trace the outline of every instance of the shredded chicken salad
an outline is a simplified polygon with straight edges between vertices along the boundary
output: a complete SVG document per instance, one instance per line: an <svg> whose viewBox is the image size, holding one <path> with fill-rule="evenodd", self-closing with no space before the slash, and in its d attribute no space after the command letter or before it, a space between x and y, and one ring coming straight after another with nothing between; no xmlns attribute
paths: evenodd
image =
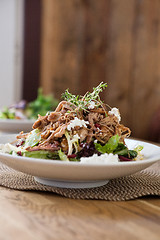
<svg viewBox="0 0 160 240"><path fill-rule="evenodd" d="M99 95L107 87L106 83L101 82L92 92L87 92L84 96L74 95L69 92L68 88L62 96L63 100L58 105L55 111L48 112L45 116L39 115L32 127L34 129L30 132L26 133L21 132L16 138L15 142L1 145L1 152L8 153L14 155L36 158L67 161L88 162L109 162L130 161L140 159L141 154L140 153L143 147L139 146L131 150L125 145L125 138L129 137L131 133L129 128L120 123L121 119L120 112L116 107L112 108L102 102Z"/></svg>

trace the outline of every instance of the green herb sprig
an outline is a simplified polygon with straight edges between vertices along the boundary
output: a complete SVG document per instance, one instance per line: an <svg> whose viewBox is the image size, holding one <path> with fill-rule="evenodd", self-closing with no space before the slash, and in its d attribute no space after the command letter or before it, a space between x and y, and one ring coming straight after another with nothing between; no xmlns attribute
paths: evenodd
<svg viewBox="0 0 160 240"><path fill-rule="evenodd" d="M68 89L62 94L62 98L67 101L71 103L71 105L73 105L80 110L80 109L85 110L87 110L88 107L91 102L94 101L95 105L95 107L103 106L103 102L101 100L99 95L107 86L107 84L102 82L96 87L92 89L94 90L91 92L87 92L84 96L78 95L74 95L69 92Z"/></svg>

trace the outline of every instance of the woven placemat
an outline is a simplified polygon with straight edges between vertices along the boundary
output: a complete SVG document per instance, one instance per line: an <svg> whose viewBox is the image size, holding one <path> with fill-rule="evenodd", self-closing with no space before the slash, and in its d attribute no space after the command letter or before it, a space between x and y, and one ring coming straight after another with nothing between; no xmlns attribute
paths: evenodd
<svg viewBox="0 0 160 240"><path fill-rule="evenodd" d="M111 180L105 185L100 187L83 189L73 189L59 188L47 186L40 184L35 181L33 176L28 175L14 170L0 163L0 185L12 189L21 190L44 191L52 192L69 198L78 199L99 199L104 200L119 201L135 199L144 196L151 195L160 196L160 161L159 161L148 168L144 170L133 175L128 176L115 179Z"/></svg>

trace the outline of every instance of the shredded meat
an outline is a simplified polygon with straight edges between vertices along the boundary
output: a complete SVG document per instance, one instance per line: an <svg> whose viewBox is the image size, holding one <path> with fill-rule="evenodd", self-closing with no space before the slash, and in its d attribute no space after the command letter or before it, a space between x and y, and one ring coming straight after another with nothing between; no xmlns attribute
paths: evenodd
<svg viewBox="0 0 160 240"><path fill-rule="evenodd" d="M61 141L61 145L62 151L67 152L68 150L68 143L66 138L64 136Z"/></svg>
<svg viewBox="0 0 160 240"><path fill-rule="evenodd" d="M38 129L43 129L47 124L48 126L49 121L48 120L48 116L44 116L38 115L38 120L34 123L32 127L34 128L32 129L40 128Z"/></svg>
<svg viewBox="0 0 160 240"><path fill-rule="evenodd" d="M73 106L71 106L71 104L69 102L65 101L61 101L55 110L55 112L59 112L64 110L64 109L72 111L73 110Z"/></svg>
<svg viewBox="0 0 160 240"><path fill-rule="evenodd" d="M30 151L42 150L42 149L54 151L61 148L66 153L68 149L68 145L67 140L65 134L67 127L70 123L73 120L77 117L82 120L90 122L87 126L75 126L74 129L71 129L71 136L78 135L79 137L79 142L85 141L89 143L94 140L98 140L100 143L105 144L113 136L117 134L120 136L120 141L124 142L124 138L129 137L131 133L130 129L119 123L117 117L113 115L109 115L104 105L100 107L85 111L77 110L76 106L66 101L60 102L55 111L50 113L45 116L38 116L38 120L33 124L33 129L39 128L41 135L41 142L37 146L28 148L27 150ZM22 139L28 136L22 132L17 138Z"/></svg>
<svg viewBox="0 0 160 240"><path fill-rule="evenodd" d="M88 129L87 129L83 127L81 129L80 127L77 131L78 134L80 138L80 142L82 142L87 138L89 130L88 132Z"/></svg>
<svg viewBox="0 0 160 240"><path fill-rule="evenodd" d="M56 122L59 118L60 118L61 114L60 112L51 112L49 116L48 117L48 121Z"/></svg>
<svg viewBox="0 0 160 240"><path fill-rule="evenodd" d="M96 112L92 112L88 114L88 120L92 129L96 128L95 127L95 123L96 123L100 120L100 116L102 116L98 113Z"/></svg>
<svg viewBox="0 0 160 240"><path fill-rule="evenodd" d="M53 143L45 142L47 143L40 144L37 146L31 147L29 147L25 150L30 151L45 150L52 151L56 151L60 149L60 145L58 141L54 141Z"/></svg>

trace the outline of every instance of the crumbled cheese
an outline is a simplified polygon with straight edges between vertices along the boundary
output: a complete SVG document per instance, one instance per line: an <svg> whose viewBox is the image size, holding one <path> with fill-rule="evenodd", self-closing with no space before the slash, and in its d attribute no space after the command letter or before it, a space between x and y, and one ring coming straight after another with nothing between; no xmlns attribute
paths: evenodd
<svg viewBox="0 0 160 240"><path fill-rule="evenodd" d="M92 163L90 164L95 163L99 164L110 163L118 163L119 161L118 155L117 154L113 155L112 153L107 154L106 152L105 154L103 154L99 156L96 154L92 155L94 156L88 157L81 157L80 162L83 163Z"/></svg>
<svg viewBox="0 0 160 240"><path fill-rule="evenodd" d="M121 118L119 110L115 107L111 109L108 113L109 115L113 115L116 116L119 122L121 121Z"/></svg>
<svg viewBox="0 0 160 240"><path fill-rule="evenodd" d="M0 152L5 153L9 153L13 151L14 152L16 152L24 149L20 147L17 147L9 143L5 143L7 144L0 144Z"/></svg>
<svg viewBox="0 0 160 240"><path fill-rule="evenodd" d="M88 109L94 109L95 107L95 102L93 101L92 100L89 104Z"/></svg>
<svg viewBox="0 0 160 240"><path fill-rule="evenodd" d="M85 125L90 123L87 121L82 120L76 117L74 119L69 122L71 123L67 126L67 130L71 131L69 130L74 129L74 127L78 126L83 127L83 126L87 128L87 125Z"/></svg>
<svg viewBox="0 0 160 240"><path fill-rule="evenodd" d="M72 142L74 142L78 140L79 138L80 140L80 136L78 134L74 134L76 135L73 135L73 137L71 141Z"/></svg>

